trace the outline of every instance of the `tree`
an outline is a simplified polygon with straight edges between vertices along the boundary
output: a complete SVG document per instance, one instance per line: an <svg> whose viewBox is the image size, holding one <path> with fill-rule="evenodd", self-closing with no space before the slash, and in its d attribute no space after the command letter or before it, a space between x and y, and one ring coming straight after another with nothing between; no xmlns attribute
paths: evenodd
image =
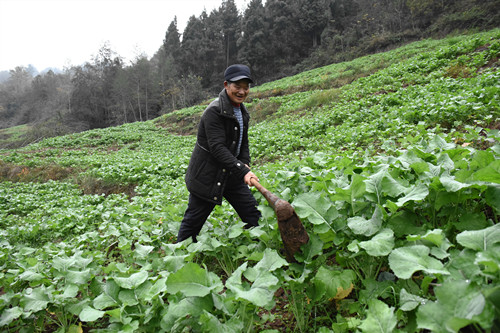
<svg viewBox="0 0 500 333"><path fill-rule="evenodd" d="M266 3L266 19L269 23L270 46L272 44L271 60L272 58L275 72L278 77L290 74L290 69L294 67L307 52L304 48L304 42L303 35L300 30L297 20L296 12L300 9L298 5L298 0L291 1L277 0L268 0Z"/></svg>
<svg viewBox="0 0 500 333"><path fill-rule="evenodd" d="M177 28L177 20L175 17L169 26L163 44L158 53L158 68L160 95L164 105L168 104L171 106L171 110L175 110L178 98L178 90L176 87L180 75L182 63L182 52L181 48L180 35Z"/></svg>
<svg viewBox="0 0 500 333"><path fill-rule="evenodd" d="M230 65L236 63L238 54L237 49L237 43L239 36L241 32L240 23L240 16L236 6L234 0L224 0L219 8L219 12L220 14L218 18L221 20L222 32L224 45L223 45L225 52L225 64L224 68L226 68Z"/></svg>
<svg viewBox="0 0 500 333"><path fill-rule="evenodd" d="M425 27L429 25L438 12L444 10L444 0L406 0L406 5L410 10L413 27L413 29L418 28Z"/></svg>
<svg viewBox="0 0 500 333"><path fill-rule="evenodd" d="M16 96L20 96L24 94L29 88L32 80L32 77L27 68L18 66L14 70L10 70L10 77L7 85L11 88L13 92Z"/></svg>
<svg viewBox="0 0 500 333"><path fill-rule="evenodd" d="M203 78L202 83L204 88L214 94L220 92L220 83L222 74L225 69L227 55L226 44L224 37L223 15L220 9L218 10L213 10L209 15L202 18L203 21L204 31L200 47L203 57L203 65L201 73L193 73L194 75L198 75Z"/></svg>
<svg viewBox="0 0 500 333"><path fill-rule="evenodd" d="M12 70L10 70L10 75L6 82L2 84L0 92L0 116L4 119L2 122L2 126L8 126L28 123L31 116L28 103L31 90L32 77L27 68L19 66Z"/></svg>
<svg viewBox="0 0 500 333"><path fill-rule="evenodd" d="M327 25L329 18L328 11L324 9L328 8L328 6L327 0L300 0L298 3L301 9L297 11L301 31L308 35L312 42L310 46L314 48L320 44L320 38L321 34Z"/></svg>
<svg viewBox="0 0 500 333"><path fill-rule="evenodd" d="M177 24L177 18L176 16L170 24L166 33L162 48L163 48L165 57L172 57L175 62L179 60L181 49L180 35L178 31Z"/></svg>
<svg viewBox="0 0 500 333"><path fill-rule="evenodd" d="M134 112L133 101L133 81L131 78L131 67L127 68L122 68L118 71L114 81L113 88L113 94L114 98L117 108L113 119L115 123L126 123L130 121L137 121L137 118Z"/></svg>
<svg viewBox="0 0 500 333"><path fill-rule="evenodd" d="M269 25L265 18L265 9L262 3L262 0L252 0L245 11L242 21L242 34L238 44L239 48L238 58L243 62L248 63L253 73L255 78L263 77L271 71L272 67L270 54L271 54L269 30Z"/></svg>
<svg viewBox="0 0 500 333"><path fill-rule="evenodd" d="M94 56L93 63L87 63L83 66L76 68L72 81L74 88L72 95L73 105L71 112L71 116L76 122L75 126L77 126L79 130L106 127L112 125L112 121L115 112L121 112L120 106L116 103L113 95L115 80L120 70L123 66L121 58L110 48L107 43L100 48L98 55Z"/></svg>
<svg viewBox="0 0 500 333"><path fill-rule="evenodd" d="M131 79L133 80L135 88L134 96L135 96L138 113L140 121L149 120L149 99L151 92L151 84L152 86L151 77L151 72L152 72L150 63L145 55L142 55L137 58L135 63L132 67L132 72Z"/></svg>
<svg viewBox="0 0 500 333"><path fill-rule="evenodd" d="M186 75L190 73L198 73L199 76L202 72L204 57L201 47L204 37L204 32L205 28L201 17L206 16L206 12L203 12L200 18L193 16L190 17L185 28L182 36L181 53L182 63L181 61L182 74Z"/></svg>

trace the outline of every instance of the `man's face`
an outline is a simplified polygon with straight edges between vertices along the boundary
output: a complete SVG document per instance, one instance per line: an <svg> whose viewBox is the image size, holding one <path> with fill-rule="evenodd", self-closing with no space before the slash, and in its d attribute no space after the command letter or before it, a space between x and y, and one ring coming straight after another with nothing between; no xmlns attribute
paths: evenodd
<svg viewBox="0 0 500 333"><path fill-rule="evenodd" d="M242 103L247 97L249 92L249 82L246 80L242 80L235 82L231 82L225 81L224 84L227 94L232 102L238 104Z"/></svg>

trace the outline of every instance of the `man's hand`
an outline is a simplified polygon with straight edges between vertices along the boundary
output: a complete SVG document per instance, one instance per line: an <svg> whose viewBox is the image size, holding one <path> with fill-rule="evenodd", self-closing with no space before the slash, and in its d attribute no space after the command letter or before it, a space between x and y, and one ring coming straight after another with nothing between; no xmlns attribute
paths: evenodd
<svg viewBox="0 0 500 333"><path fill-rule="evenodd" d="M258 177L252 172L250 170L244 177L244 182L249 186L253 186L251 182L251 178L255 178L258 182L259 181Z"/></svg>

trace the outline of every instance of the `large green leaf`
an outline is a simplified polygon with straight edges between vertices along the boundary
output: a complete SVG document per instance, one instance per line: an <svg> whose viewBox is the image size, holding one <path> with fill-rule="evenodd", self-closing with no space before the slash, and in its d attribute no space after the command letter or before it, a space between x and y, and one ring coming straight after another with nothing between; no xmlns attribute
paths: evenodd
<svg viewBox="0 0 500 333"><path fill-rule="evenodd" d="M355 272L351 270L334 270L321 265L312 281L314 287L314 291L312 295L310 295L315 301L319 301L321 299L332 299L337 298L341 299L346 297L351 291L356 278Z"/></svg>
<svg viewBox="0 0 500 333"><path fill-rule="evenodd" d="M139 300L136 294L136 290L132 290L126 289L128 290L121 290L119 293L118 298L123 306L133 306L139 304Z"/></svg>
<svg viewBox="0 0 500 333"><path fill-rule="evenodd" d="M379 171L371 175L364 181L366 185L366 190L367 192L376 194L379 199L385 194L391 197L396 197L401 194L406 192L406 185L402 184L391 175L388 171L388 165L382 165Z"/></svg>
<svg viewBox="0 0 500 333"><path fill-rule="evenodd" d="M288 265L288 262L279 255L276 250L270 249L268 248L264 251L262 259L253 267L252 273L256 271L257 275L248 273L249 269L245 273L245 277L247 277L250 281L254 281L261 272L271 272L277 269Z"/></svg>
<svg viewBox="0 0 500 333"><path fill-rule="evenodd" d="M497 214L500 214L500 186L496 185L495 186L491 185L493 186L488 186L488 188L485 192L485 196L484 197L489 206L490 206L495 210Z"/></svg>
<svg viewBox="0 0 500 333"><path fill-rule="evenodd" d="M137 257L143 259L147 257L153 250L155 248L152 246L146 245L142 245L138 243L136 243L134 252L136 253Z"/></svg>
<svg viewBox="0 0 500 333"><path fill-rule="evenodd" d="M452 149L456 147L454 143L449 143L439 135L436 135L432 137L433 138L429 141L428 145L431 150L436 150L436 151Z"/></svg>
<svg viewBox="0 0 500 333"><path fill-rule="evenodd" d="M66 280L70 283L72 283L76 285L88 284L90 279L91 279L91 273L90 269L85 269L87 270L80 271L68 270L66 273Z"/></svg>
<svg viewBox="0 0 500 333"><path fill-rule="evenodd" d="M70 257L62 256L58 256L54 257L53 262L53 267L59 271L62 272L66 271L71 268L75 270L84 269L92 262L93 258L82 258L82 250L77 250L74 255Z"/></svg>
<svg viewBox="0 0 500 333"><path fill-rule="evenodd" d="M407 187L399 182L388 173L387 173L382 180L381 185L382 193L386 194L391 197L397 197L403 193L407 192Z"/></svg>
<svg viewBox="0 0 500 333"><path fill-rule="evenodd" d="M493 275L498 273L500 270L500 244L494 246L486 251L477 253L474 263L481 267L484 273Z"/></svg>
<svg viewBox="0 0 500 333"><path fill-rule="evenodd" d="M440 181L444 188L449 192L456 192L462 189L470 186L470 184L467 184L457 181L452 177L448 175L444 175L438 179L440 180Z"/></svg>
<svg viewBox="0 0 500 333"><path fill-rule="evenodd" d="M467 281L464 280L452 281L445 281L442 285L435 288L436 302L428 302L420 306L417 315L417 323L419 328L428 329L434 332L457 332L462 328L472 323L476 323L487 326L491 326L494 316L491 306L486 302L481 290Z"/></svg>
<svg viewBox="0 0 500 333"><path fill-rule="evenodd" d="M160 278L149 288L147 290L145 294L144 293L144 298L146 301L150 301L156 296L161 294L167 290L166 284L167 278Z"/></svg>
<svg viewBox="0 0 500 333"><path fill-rule="evenodd" d="M306 263L311 263L314 257L322 253L324 243L321 240L318 235L314 234L310 234L309 242L302 246L300 251L295 254L295 257L300 261Z"/></svg>
<svg viewBox="0 0 500 333"><path fill-rule="evenodd" d="M93 300L93 304L96 309L101 310L105 309L105 308L117 305L117 302L110 296L106 294L102 294L98 296Z"/></svg>
<svg viewBox="0 0 500 333"><path fill-rule="evenodd" d="M348 219L348 226L355 234L367 236L372 236L380 230L382 223L382 212L379 206L377 206L374 211L373 216L369 219L365 219L364 217L360 216L353 217Z"/></svg>
<svg viewBox="0 0 500 333"><path fill-rule="evenodd" d="M79 315L80 320L84 322L90 322L95 321L101 318L105 315L105 311L103 311L97 310L89 306L85 306L87 307L84 307Z"/></svg>
<svg viewBox="0 0 500 333"><path fill-rule="evenodd" d="M148 276L148 272L144 270L132 274L128 277L114 277L114 282L122 288L129 289L133 289L137 287L147 280Z"/></svg>
<svg viewBox="0 0 500 333"><path fill-rule="evenodd" d="M369 176L365 181L366 186L366 190L367 192L376 194L379 199L382 195L382 190L383 185L382 182L384 178L388 174L386 165L384 165L379 171Z"/></svg>
<svg viewBox="0 0 500 333"><path fill-rule="evenodd" d="M363 197L366 192L366 185L364 181L366 178L361 175L353 174L352 177L351 183L348 187L340 188L335 188L335 195L333 196L333 200L338 201L345 201L352 205L352 210L353 214L354 214L367 205L367 201L355 200Z"/></svg>
<svg viewBox="0 0 500 333"><path fill-rule="evenodd" d="M211 296L205 297L188 297L184 298L177 302L171 302L168 306L167 311L163 315L161 322L161 327L164 332L174 332L173 328L175 324L179 319L189 317L199 318L200 315L205 311L212 312L214 305ZM178 330L179 332L182 330Z"/></svg>
<svg viewBox="0 0 500 333"><path fill-rule="evenodd" d="M390 307L383 302L377 299L372 299L368 301L368 305L367 318L363 321L359 327L363 332L370 333L389 333L393 331L397 324L397 318L394 312L394 308Z"/></svg>
<svg viewBox="0 0 500 333"><path fill-rule="evenodd" d="M366 191L365 177L362 176L357 174L353 174L352 176L352 180L350 186L351 196L351 200L363 197L363 196Z"/></svg>
<svg viewBox="0 0 500 333"><path fill-rule="evenodd" d="M68 284L64 286L64 290L62 295L60 295L64 298L72 298L76 297L79 291L78 285Z"/></svg>
<svg viewBox="0 0 500 333"><path fill-rule="evenodd" d="M394 232L390 229L384 229L377 233L371 240L359 242L359 246L364 249L365 249L368 254L372 256L387 256L392 250L394 246Z"/></svg>
<svg viewBox="0 0 500 333"><path fill-rule="evenodd" d="M34 289L29 288L26 290L26 294L21 298L20 303L25 311L31 311L36 312L45 309L50 300L45 288L46 287L42 286Z"/></svg>
<svg viewBox="0 0 500 333"><path fill-rule="evenodd" d="M71 267L73 267L76 263L76 258L72 257L71 256L70 258L57 256L53 258L52 265L54 268L62 272L66 271Z"/></svg>
<svg viewBox="0 0 500 333"><path fill-rule="evenodd" d="M491 163L487 166L479 170L472 175L475 180L488 182L500 184L500 159L498 159Z"/></svg>
<svg viewBox="0 0 500 333"><path fill-rule="evenodd" d="M207 295L212 291L217 292L223 289L222 282L218 276L202 268L197 263L188 263L176 272L169 275L166 283L168 292L172 294L179 292L188 297L195 296L202 297Z"/></svg>
<svg viewBox="0 0 500 333"><path fill-rule="evenodd" d="M310 193L305 193L301 194L294 199L293 204L298 215L302 218L306 219L310 222L317 225L325 224L329 225L333 230L332 224L334 219L336 219L339 215L332 202L326 196L319 192L314 192Z"/></svg>
<svg viewBox="0 0 500 333"><path fill-rule="evenodd" d="M31 270L27 270L20 274L19 277L22 281L23 280L31 282L39 281L45 278L45 276L37 272Z"/></svg>
<svg viewBox="0 0 500 333"><path fill-rule="evenodd" d="M14 307L3 310L2 314L0 317L0 327L9 325L11 322L20 317L23 312L23 311L20 307L16 306L14 306Z"/></svg>
<svg viewBox="0 0 500 333"><path fill-rule="evenodd" d="M445 171L443 174L449 174L455 167L455 165L453 161L450 157L447 151L444 152L438 155L437 165L441 167L441 169ZM450 150L454 149L451 146L454 144L450 144L449 149Z"/></svg>
<svg viewBox="0 0 500 333"><path fill-rule="evenodd" d="M274 275L269 272L261 270L257 272L253 267L247 268L247 261L236 269L226 282L226 287L234 293L237 298L246 300L260 307L269 307L273 305L273 297L279 281ZM242 281L242 274L246 272L248 268L249 272L248 275L255 279L252 284Z"/></svg>
<svg viewBox="0 0 500 333"><path fill-rule="evenodd" d="M164 269L170 272L174 272L183 267L186 261L186 259L190 256L187 254L183 255L167 255L162 258L162 259L164 263Z"/></svg>
<svg viewBox="0 0 500 333"><path fill-rule="evenodd" d="M232 333L238 333L243 332L244 326L244 322L235 316L231 317L226 323L221 323L217 317L205 310L200 317L200 323L204 332Z"/></svg>
<svg viewBox="0 0 500 333"><path fill-rule="evenodd" d="M448 239L446 238L441 229L435 229L429 231L423 235L411 235L407 236L407 240L412 242L419 241L423 244L431 247L431 254L435 257L439 259L443 259L449 256L447 252L451 245Z"/></svg>
<svg viewBox="0 0 500 333"><path fill-rule="evenodd" d="M404 311L410 311L422 304L426 304L427 300L419 296L408 293L405 288L402 288L400 292L400 299L399 303L400 305L400 309Z"/></svg>
<svg viewBox="0 0 500 333"><path fill-rule="evenodd" d="M476 151L475 151L471 161L470 162L470 167L475 170L480 169L486 167L496 160L494 155L491 151L480 150Z"/></svg>
<svg viewBox="0 0 500 333"><path fill-rule="evenodd" d="M428 187L423 184L418 184L418 185L411 187L411 190L407 192L407 194L403 197L399 198L396 203L397 206L400 207L404 206L405 203L409 201L419 201L424 199L428 196L429 192Z"/></svg>
<svg viewBox="0 0 500 333"><path fill-rule="evenodd" d="M410 235L405 238L409 241L425 240L435 245L436 246L441 246L442 243L445 238L441 229L435 229L430 231L429 231L424 235Z"/></svg>
<svg viewBox="0 0 500 333"><path fill-rule="evenodd" d="M395 275L400 278L404 279L408 279L417 271L423 271L429 274L441 274L448 275L449 273L444 267L442 263L438 260L429 256L430 252L429 248L423 245L413 245L413 246L398 248L392 251L389 256L389 264Z"/></svg>
<svg viewBox="0 0 500 333"><path fill-rule="evenodd" d="M496 224L492 226L481 230L465 231L457 235L456 239L458 243L467 248L478 251L484 251L491 247L492 245L500 242L500 224Z"/></svg>

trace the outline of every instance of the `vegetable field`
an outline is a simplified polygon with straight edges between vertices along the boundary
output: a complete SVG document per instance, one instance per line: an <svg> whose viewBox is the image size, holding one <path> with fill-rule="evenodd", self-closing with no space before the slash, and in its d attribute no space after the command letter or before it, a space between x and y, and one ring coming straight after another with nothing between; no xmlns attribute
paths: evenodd
<svg viewBox="0 0 500 333"><path fill-rule="evenodd" d="M183 179L195 140L192 130L204 106L177 111L155 120L48 139L22 148L0 151L0 328L2 332L483 332L500 331L500 29L476 34L416 42L395 50L312 70L253 88L247 105L254 120L249 132L254 171L264 186L292 204L311 237L293 262L286 262L274 212L258 192L254 192L263 216L259 227L247 230L228 204L216 207L195 243L174 241L189 197Z"/></svg>

